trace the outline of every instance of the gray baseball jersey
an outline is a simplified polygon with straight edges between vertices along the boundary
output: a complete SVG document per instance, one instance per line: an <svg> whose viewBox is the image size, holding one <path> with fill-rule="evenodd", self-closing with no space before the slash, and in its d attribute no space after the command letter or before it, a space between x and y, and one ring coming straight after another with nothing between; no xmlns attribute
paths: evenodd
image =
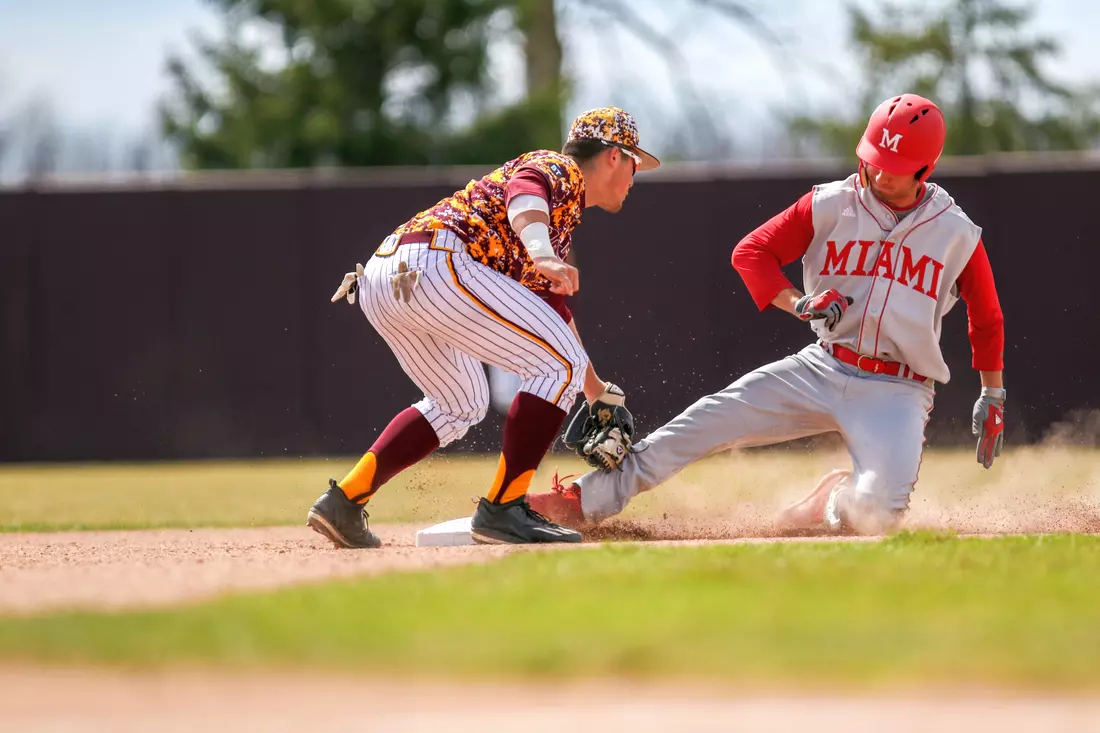
<svg viewBox="0 0 1100 733"><path fill-rule="evenodd" d="M812 199L813 237L802 260L805 291L815 293L834 288L855 300L832 333L820 323L812 324L821 340L791 356L750 372L719 392L705 397L636 444L636 451L624 460L621 471L589 473L579 480L585 519L598 521L621 512L633 497L668 480L689 464L718 451L771 444L833 431L838 432L851 452L854 485L847 495L853 509L875 514L905 510L918 475L924 443L924 431L934 400L934 381L946 382L951 375L939 349L941 320L959 298L954 284L976 248L981 233L941 187L930 185L921 204L901 217L882 203L855 176L816 188ZM873 373L836 359L832 351L846 348L864 356L899 363L896 376Z"/></svg>

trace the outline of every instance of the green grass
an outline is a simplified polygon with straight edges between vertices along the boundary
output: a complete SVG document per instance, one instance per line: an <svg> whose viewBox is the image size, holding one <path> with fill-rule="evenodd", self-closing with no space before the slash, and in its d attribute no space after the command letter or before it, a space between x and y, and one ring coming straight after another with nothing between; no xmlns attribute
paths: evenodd
<svg viewBox="0 0 1100 733"><path fill-rule="evenodd" d="M342 478L358 456L315 460L205 461L175 463L19 465L0 466L0 531L287 525L300 523L309 505L326 486L328 477ZM769 513L784 502L807 491L821 474L834 467L848 465L847 454L829 450L794 450L729 453L695 463L661 488L634 501L625 516L652 517L667 513L683 517L743 516L746 510ZM1100 495L1100 450L1010 449L989 472L977 467L970 449L928 451L915 497L917 503L929 498L941 504L995 494L999 506L1033 506L1035 496L1089 492ZM470 497L481 494L495 475L496 456L438 456L399 475L372 500L372 522L435 522L470 513ZM569 454L553 453L542 464L531 486L545 491L556 468L564 474L584 472L585 464Z"/></svg>
<svg viewBox="0 0 1100 733"><path fill-rule="evenodd" d="M341 479L358 458L342 458L310 460L206 461L129 464L67 464L0 467L0 532L96 529L128 529L174 527L228 527L301 524L310 505L327 487L328 477ZM372 514L388 522L435 521L471 513L470 495L479 494L495 472L495 459L480 457L438 457L397 477L372 503Z"/></svg>
<svg viewBox="0 0 1100 733"><path fill-rule="evenodd" d="M579 677L608 676L721 679L755 685L790 684L831 687L848 684L968 684L1097 689L1100 679L1100 538L1067 535L986 540L904 533L884 542L678 547L611 545L552 553L521 553L492 564L357 580L253 596L239 596L184 609L111 615L76 613L24 619L0 619L0 660L5 662L104 663L158 668L179 665L345 669L363 673Z"/></svg>
<svg viewBox="0 0 1100 733"><path fill-rule="evenodd" d="M327 486L328 477L342 478L359 457L314 460L206 461L130 464L0 465L0 532L28 531L291 525L301 523L310 504ZM370 502L373 522L435 522L471 513L471 496L481 496L496 474L497 457L477 456L437 456L398 475ZM730 486L729 459L710 459L688 469L678 484L689 488L708 482L729 487L735 492L720 492L723 501L734 498L739 490L750 491L765 479L770 462L748 456L741 465L747 470ZM542 464L532 484L535 490L547 490L556 469L563 475L583 473L587 466L572 454L553 453ZM818 471L827 469L829 458L811 455L790 463L809 486ZM669 509L663 491L638 503L643 515Z"/></svg>

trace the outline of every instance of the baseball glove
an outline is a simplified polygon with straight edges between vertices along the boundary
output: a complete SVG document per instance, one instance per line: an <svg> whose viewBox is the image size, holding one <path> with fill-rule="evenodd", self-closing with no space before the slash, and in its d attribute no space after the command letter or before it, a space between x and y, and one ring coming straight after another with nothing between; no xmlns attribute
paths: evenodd
<svg viewBox="0 0 1100 733"><path fill-rule="evenodd" d="M583 402L571 421L562 439L565 446L573 450L590 465L603 471L610 471L617 468L621 470L621 463L633 449L634 422L631 414L625 406L625 393L616 385L607 382L604 392L591 405Z"/></svg>

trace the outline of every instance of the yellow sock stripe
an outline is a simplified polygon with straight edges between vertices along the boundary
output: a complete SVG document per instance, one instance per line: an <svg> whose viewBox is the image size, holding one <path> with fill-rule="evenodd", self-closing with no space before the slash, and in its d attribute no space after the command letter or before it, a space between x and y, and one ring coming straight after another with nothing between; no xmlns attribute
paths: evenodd
<svg viewBox="0 0 1100 733"><path fill-rule="evenodd" d="M502 452L499 458L497 471L490 489L485 497L494 503L501 503L498 501L504 488L503 482L506 471L506 461Z"/></svg>
<svg viewBox="0 0 1100 733"><path fill-rule="evenodd" d="M505 458L502 452L499 459L497 471L492 485L486 496L491 502L499 504L514 500L527 494L536 471L535 469L531 469L519 475L506 485L503 484L507 469Z"/></svg>
<svg viewBox="0 0 1100 733"><path fill-rule="evenodd" d="M527 494L531 483L535 474L535 469L530 469L515 478L505 487L503 487L499 503L505 503L519 498Z"/></svg>
<svg viewBox="0 0 1100 733"><path fill-rule="evenodd" d="M338 484L350 500L362 503L369 499L372 494L371 487L377 467L375 454L368 451L342 481Z"/></svg>

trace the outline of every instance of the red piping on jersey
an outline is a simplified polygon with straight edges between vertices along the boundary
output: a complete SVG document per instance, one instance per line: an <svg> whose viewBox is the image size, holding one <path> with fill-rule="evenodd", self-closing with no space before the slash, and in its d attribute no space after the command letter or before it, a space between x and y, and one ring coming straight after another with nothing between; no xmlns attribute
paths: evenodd
<svg viewBox="0 0 1100 733"><path fill-rule="evenodd" d="M859 194L860 190L869 188L862 184L859 176L857 174L856 182L857 199L866 212L868 213L884 233L891 233L897 226L900 221L889 206L876 197L875 198L881 202L894 219L894 225L889 229L883 228L877 217L866 205ZM877 263L873 271L871 286L863 314L861 317L861 322L859 334L857 340L857 350L862 352L862 337L864 329L866 314L870 304L877 281L879 277L877 273L878 270ZM882 310L879 317L878 328L876 332L875 350L872 356L877 356L878 332L881 328L881 322L890 293L892 286L892 278L891 283L885 298ZM915 204L913 208L914 213L921 206L930 202L934 198L930 196L925 200L918 200L919 206ZM880 241L880 249L878 253L881 256L882 244ZM873 189L871 194L874 196ZM891 274L894 274L892 269Z"/></svg>
<svg viewBox="0 0 1100 733"><path fill-rule="evenodd" d="M749 292L761 312L771 306L771 301L783 288L795 286L782 274L782 267L805 255L815 235L812 221L815 186L792 205L742 238L732 253L733 266L749 288ZM975 354L973 369L1003 369L1003 326L993 323L992 316L996 315L998 323L1003 322L996 300L996 289L989 271L988 258L980 241L957 280L961 297L967 301L970 326L969 339ZM865 304L859 331L860 347L869 305ZM982 328L974 329L975 312L984 319ZM977 276L979 249L983 275ZM865 205L865 210L877 224L879 219ZM872 298L876 280L872 279L868 287ZM981 288L983 295L979 298L976 288Z"/></svg>
<svg viewBox="0 0 1100 733"><path fill-rule="evenodd" d="M857 340L856 350L862 354L862 337L867 311L873 296L874 289L877 283L877 275L871 279L871 287L866 300L864 310L861 316L861 322L859 334Z"/></svg>
<svg viewBox="0 0 1100 733"><path fill-rule="evenodd" d="M863 201L859 191L864 188L858 175L856 176L856 193L857 199L866 212L870 215L882 231L888 234L898 225L897 217L891 213L894 219L894 225L888 229L883 227L879 219L867 206ZM871 286L862 316L859 334L857 340L857 351L862 352L862 338L867 311L873 295L874 290L878 278L876 265L871 282ZM880 241L880 249L878 254L881 254L882 245Z"/></svg>
<svg viewBox="0 0 1100 733"><path fill-rule="evenodd" d="M890 269L890 285L887 289L887 297L882 299L882 312L879 316L879 326L875 330L875 353L871 353L872 357L878 357L879 353L879 336L882 331L882 319L887 317L887 304L890 303L890 292L892 291L894 282L898 277L898 262L901 258L901 249L911 234L918 229L942 216L947 211L952 207L948 207L934 216L923 221L908 231L898 244L898 253L894 256L894 260ZM874 271L878 274L878 266Z"/></svg>
<svg viewBox="0 0 1100 733"><path fill-rule="evenodd" d="M926 191L926 185L922 182L915 201L908 206L903 207L894 205L880 199L887 207L896 212L909 212L917 207L922 203L924 203L924 195Z"/></svg>
<svg viewBox="0 0 1100 733"><path fill-rule="evenodd" d="M863 207L880 228L880 230L888 233L896 227L898 222L897 217L890 212L894 219L893 225L889 228L883 227L879 219L866 205L859 194L859 190L864 187L857 184L857 199L862 207ZM889 211L888 206L887 209Z"/></svg>

